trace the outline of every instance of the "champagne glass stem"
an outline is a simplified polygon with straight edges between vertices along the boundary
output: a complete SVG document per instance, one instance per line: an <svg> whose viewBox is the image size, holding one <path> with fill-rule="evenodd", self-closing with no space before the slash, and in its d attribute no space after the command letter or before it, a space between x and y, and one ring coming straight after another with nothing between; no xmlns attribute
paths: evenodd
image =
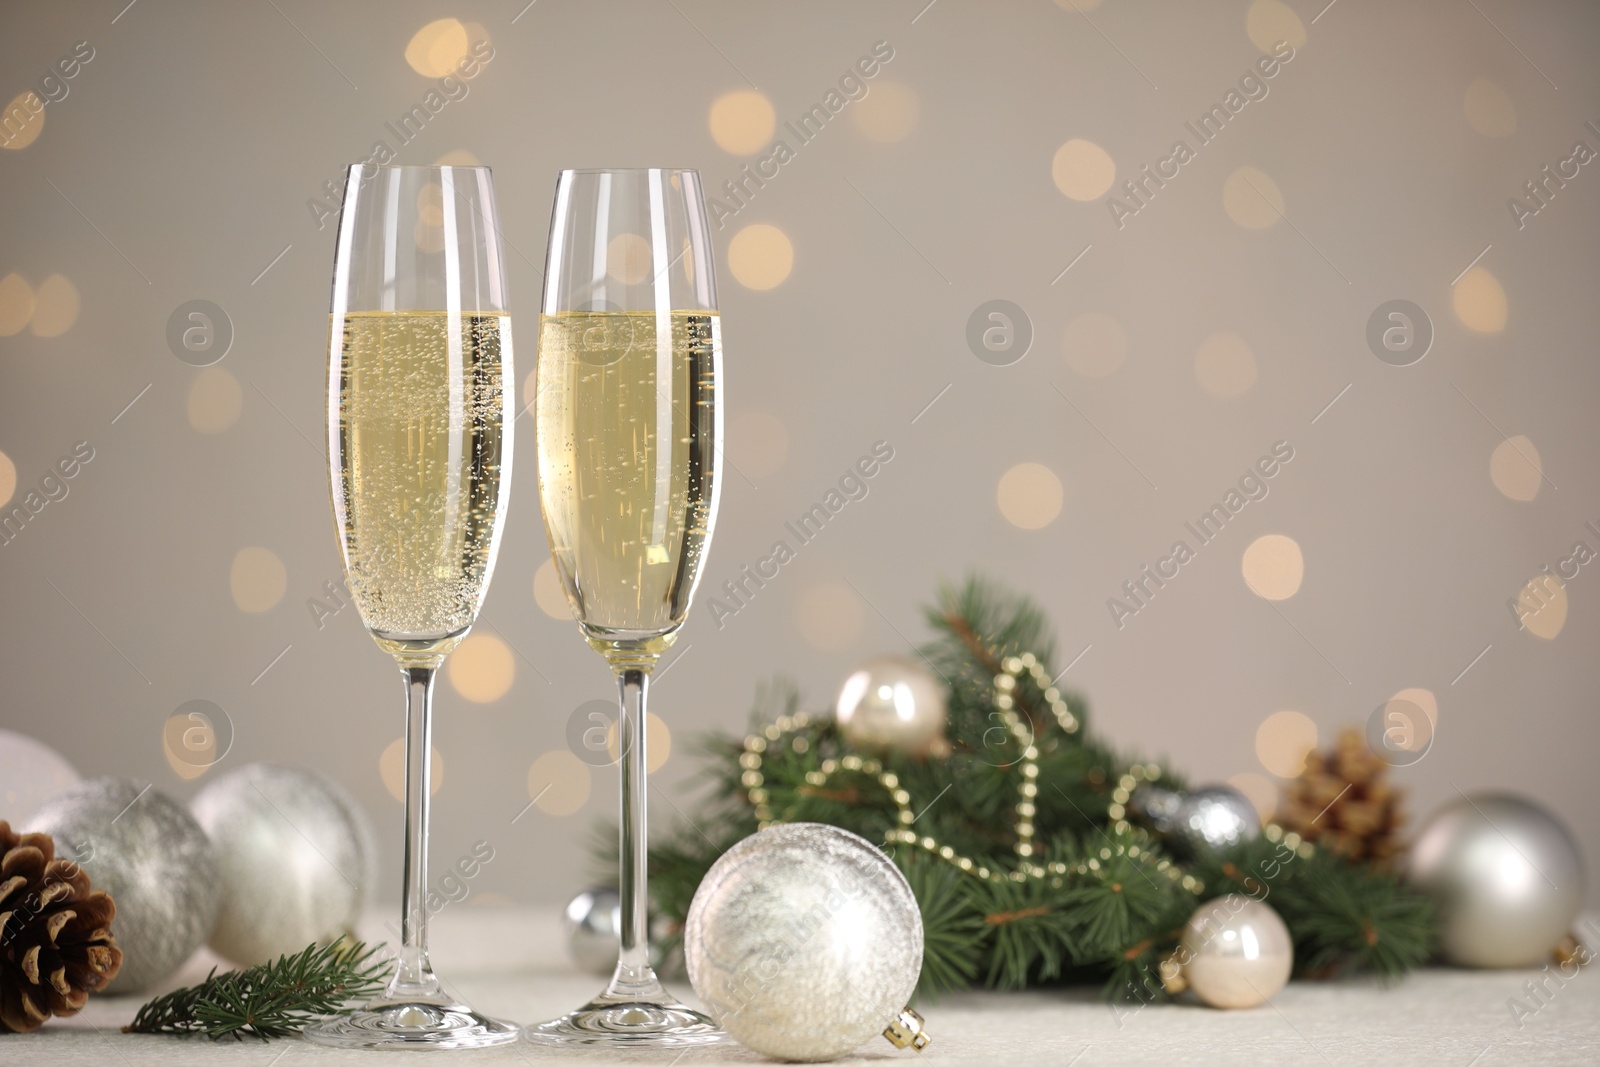
<svg viewBox="0 0 1600 1067"><path fill-rule="evenodd" d="M647 863L648 859L646 717L648 675L640 669L625 669L618 672L620 706L619 729L620 763L620 893L621 916L619 965L611 987L614 993L634 987L657 985L649 960Z"/></svg>
<svg viewBox="0 0 1600 1067"><path fill-rule="evenodd" d="M441 987L429 964L427 944L427 862L431 788L431 762L432 694L437 667L408 665L401 668L407 691L407 725L405 741L405 805L406 809L401 941L397 970L387 989L391 998L436 996Z"/></svg>

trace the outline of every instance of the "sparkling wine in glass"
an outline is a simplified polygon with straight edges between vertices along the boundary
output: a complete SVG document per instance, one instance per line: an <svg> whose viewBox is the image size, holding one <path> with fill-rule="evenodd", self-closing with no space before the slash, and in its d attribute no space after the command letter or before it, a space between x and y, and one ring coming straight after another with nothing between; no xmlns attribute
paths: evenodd
<svg viewBox="0 0 1600 1067"><path fill-rule="evenodd" d="M540 327L536 401L540 495L553 561L580 630L617 675L620 697L620 959L611 983L597 998L559 1019L528 1028L528 1038L538 1044L667 1047L715 1042L724 1036L711 1020L674 1000L658 981L648 959L646 697L649 676L684 624L703 565L717 509L722 428L720 340L711 247L698 173L687 170L565 170L559 177L552 223Z"/></svg>
<svg viewBox="0 0 1600 1067"><path fill-rule="evenodd" d="M477 617L494 565L509 492L512 421L504 417L504 398L512 380L512 345L490 171L484 167L352 166L347 177L334 266L328 381L328 441L333 507L350 588L367 630L398 665L406 688L404 869L400 944L395 973L378 1000L304 1029L305 1037L320 1044L384 1049L480 1047L517 1041L518 1027L483 1016L449 995L428 964L426 908L432 690L436 671Z"/></svg>

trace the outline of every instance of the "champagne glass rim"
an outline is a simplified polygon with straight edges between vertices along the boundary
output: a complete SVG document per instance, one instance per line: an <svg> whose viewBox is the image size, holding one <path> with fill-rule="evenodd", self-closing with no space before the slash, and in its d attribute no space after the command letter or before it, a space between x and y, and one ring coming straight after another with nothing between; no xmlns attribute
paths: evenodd
<svg viewBox="0 0 1600 1067"><path fill-rule="evenodd" d="M492 167L486 164L382 164L357 162L348 165L347 170L360 170L364 172L368 170L389 172L410 171L424 171L435 172L447 170L478 171L492 173Z"/></svg>
<svg viewBox="0 0 1600 1067"><path fill-rule="evenodd" d="M670 174L691 174L698 177L698 170L694 168L654 167L603 167L601 168L565 168L559 171L559 175L616 174L646 174L656 172Z"/></svg>

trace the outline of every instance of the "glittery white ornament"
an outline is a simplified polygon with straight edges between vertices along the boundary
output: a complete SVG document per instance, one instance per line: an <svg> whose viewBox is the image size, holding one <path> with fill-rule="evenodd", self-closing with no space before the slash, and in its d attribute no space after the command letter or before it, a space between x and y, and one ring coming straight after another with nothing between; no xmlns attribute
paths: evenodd
<svg viewBox="0 0 1600 1067"><path fill-rule="evenodd" d="M1514 795L1482 793L1460 797L1433 814L1419 831L1410 852L1406 875L1435 901L1441 925L1441 954L1449 961L1466 967L1538 967L1569 931L1585 900L1584 866L1575 841L1561 821L1542 806Z"/></svg>
<svg viewBox="0 0 1600 1067"><path fill-rule="evenodd" d="M1240 894L1227 894L1200 906L1187 923L1178 949L1163 966L1163 978L1169 990L1176 993L1187 987L1209 1006L1220 1008L1247 1008L1259 1005L1282 989L1289 979L1293 963L1293 946L1289 931L1277 913L1266 903Z"/></svg>
<svg viewBox="0 0 1600 1067"><path fill-rule="evenodd" d="M15 827L22 826L44 802L80 781L80 775L66 760L44 743L26 735L9 730L0 729L0 819L6 819Z"/></svg>
<svg viewBox="0 0 1600 1067"><path fill-rule="evenodd" d="M124 955L123 967L105 991L118 994L142 992L167 977L205 942L215 922L222 894L215 852L209 838L183 806L145 783L126 778L97 778L84 781L56 796L30 818L27 830L52 834L57 856L80 863L97 889L107 889L116 903L115 934Z"/></svg>
<svg viewBox="0 0 1600 1067"><path fill-rule="evenodd" d="M921 973L924 932L918 905L903 875L882 852L856 834L825 824L795 823L772 826L734 845L711 867L694 896L684 930L685 961L693 988L717 1022L741 1043L760 1053L785 1060L818 1061L837 1058L882 1032L898 1045L925 1046L919 1018L905 1008Z"/></svg>
<svg viewBox="0 0 1600 1067"><path fill-rule="evenodd" d="M883 656L866 661L847 677L836 701L836 717L841 733L854 747L870 750L888 750L911 755L924 753L943 735L947 719L946 693L943 681L923 664L898 656Z"/></svg>
<svg viewBox="0 0 1600 1067"><path fill-rule="evenodd" d="M310 942L334 939L356 921L364 904L375 856L373 833L364 810L339 784L311 769L255 762L216 778L191 801L191 811L215 844L223 888L222 907L208 944L218 953L241 965L253 965L304 949Z"/></svg>

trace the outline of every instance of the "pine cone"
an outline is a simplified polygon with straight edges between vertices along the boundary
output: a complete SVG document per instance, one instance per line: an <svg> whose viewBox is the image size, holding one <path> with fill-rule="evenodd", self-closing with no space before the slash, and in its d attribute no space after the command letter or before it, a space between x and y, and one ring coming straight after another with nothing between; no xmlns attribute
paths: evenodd
<svg viewBox="0 0 1600 1067"><path fill-rule="evenodd" d="M54 842L48 834L15 834L6 821L0 820L0 949L0 1030L27 1032L35 1030L53 1015L65 1017L76 1014L85 1004L89 993L103 988L119 971L123 957L109 928L116 906L106 890L91 890L89 877L77 863L54 858Z"/></svg>
<svg viewBox="0 0 1600 1067"><path fill-rule="evenodd" d="M1370 749L1361 733L1354 728L1342 730L1331 749L1308 754L1304 772L1285 787L1276 822L1305 839L1356 862L1384 866L1400 849L1399 830L1403 823L1402 794L1384 779L1390 766Z"/></svg>

